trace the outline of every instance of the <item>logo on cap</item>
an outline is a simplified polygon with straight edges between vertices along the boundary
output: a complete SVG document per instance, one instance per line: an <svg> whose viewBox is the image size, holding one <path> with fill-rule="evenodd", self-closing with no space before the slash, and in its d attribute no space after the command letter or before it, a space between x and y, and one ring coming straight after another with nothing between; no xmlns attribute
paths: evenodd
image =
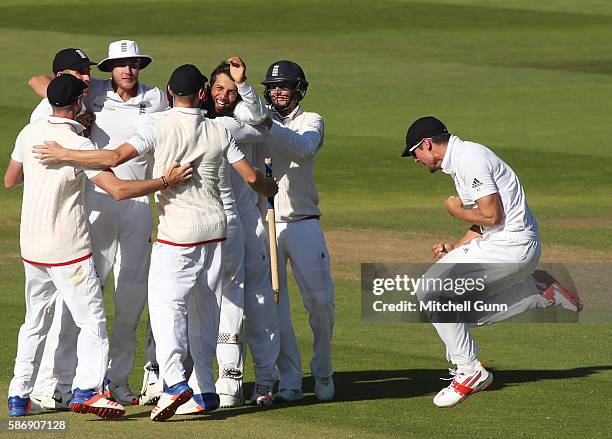
<svg viewBox="0 0 612 439"><path fill-rule="evenodd" d="M75 52L83 59L87 59L87 56L79 49L75 49Z"/></svg>
<svg viewBox="0 0 612 439"><path fill-rule="evenodd" d="M274 65L272 72L271 76L272 75L274 77L278 76L279 72L279 65L277 64L278 65Z"/></svg>
<svg viewBox="0 0 612 439"><path fill-rule="evenodd" d="M125 41L121 43L121 50L122 52L126 52L127 50L127 41L126 43Z"/></svg>

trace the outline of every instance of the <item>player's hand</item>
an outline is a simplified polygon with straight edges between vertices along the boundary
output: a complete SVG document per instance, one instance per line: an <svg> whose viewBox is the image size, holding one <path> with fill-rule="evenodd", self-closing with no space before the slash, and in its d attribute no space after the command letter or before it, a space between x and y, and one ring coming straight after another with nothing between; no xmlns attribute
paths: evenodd
<svg viewBox="0 0 612 439"><path fill-rule="evenodd" d="M227 60L230 66L230 73L232 78L236 84L242 84L246 79L246 65L241 58L236 56L232 56Z"/></svg>
<svg viewBox="0 0 612 439"><path fill-rule="evenodd" d="M277 182L275 178L266 177L265 180L265 192L266 193L262 194L268 198L274 197L278 191L278 186Z"/></svg>
<svg viewBox="0 0 612 439"><path fill-rule="evenodd" d="M463 204L460 198L455 196L450 196L445 200L444 205L448 212L453 216L455 216L455 212L456 212L461 209L463 209Z"/></svg>
<svg viewBox="0 0 612 439"><path fill-rule="evenodd" d="M166 171L164 175L165 179L169 186L171 186L188 181L192 178L192 167L191 162L181 166L180 163L175 161L170 166Z"/></svg>
<svg viewBox="0 0 612 439"><path fill-rule="evenodd" d="M432 247L432 252L435 259L438 260L445 256L446 254L454 249L454 245L450 243L443 242L439 242Z"/></svg>
<svg viewBox="0 0 612 439"><path fill-rule="evenodd" d="M83 112L76 116L76 121L78 122L85 127L85 131L83 132L83 136L85 137L89 137L91 131L91 127L93 123L95 120L95 116L93 113Z"/></svg>
<svg viewBox="0 0 612 439"><path fill-rule="evenodd" d="M44 145L34 145L32 151L34 158L38 159L42 163L47 165L50 164L57 164L62 162L64 158L64 152L66 151L61 145L54 141L44 141Z"/></svg>

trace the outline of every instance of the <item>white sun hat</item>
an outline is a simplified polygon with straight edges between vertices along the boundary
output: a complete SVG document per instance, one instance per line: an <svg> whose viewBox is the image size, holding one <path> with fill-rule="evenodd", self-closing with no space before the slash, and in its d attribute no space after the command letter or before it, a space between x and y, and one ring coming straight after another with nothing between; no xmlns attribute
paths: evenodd
<svg viewBox="0 0 612 439"><path fill-rule="evenodd" d="M135 58L139 60L141 70L150 64L153 60L150 56L141 54L138 46L136 42L131 40L119 40L109 44L108 57L98 63L98 69L104 72L108 72L112 71L111 65L111 61L118 59Z"/></svg>

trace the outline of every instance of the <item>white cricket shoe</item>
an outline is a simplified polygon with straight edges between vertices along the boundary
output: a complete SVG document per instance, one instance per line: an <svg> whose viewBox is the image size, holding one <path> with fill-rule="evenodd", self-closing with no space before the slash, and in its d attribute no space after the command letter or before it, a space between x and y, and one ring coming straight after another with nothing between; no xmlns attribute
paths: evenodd
<svg viewBox="0 0 612 439"><path fill-rule="evenodd" d="M471 395L484 390L491 385L493 378L493 374L480 365L478 365L473 373L469 374L461 371L457 371L450 385L441 390L433 399L433 403L438 407L453 407L461 402Z"/></svg>
<svg viewBox="0 0 612 439"><path fill-rule="evenodd" d="M149 362L144 367L144 372L143 383L139 400L139 405L151 405L157 402L163 392L163 382L159 377L159 369L157 365L154 365Z"/></svg>
<svg viewBox="0 0 612 439"><path fill-rule="evenodd" d="M211 392L199 394L194 394L190 400L178 407L175 414L180 415L207 414L219 408L220 400L219 395Z"/></svg>
<svg viewBox="0 0 612 439"><path fill-rule="evenodd" d="M154 421L165 421L174 415L179 407L191 399L193 395L193 391L186 381L182 381L170 387L165 387L163 392L158 401L156 406L151 410L150 419Z"/></svg>
<svg viewBox="0 0 612 439"><path fill-rule="evenodd" d="M282 402L292 402L302 400L304 396L303 392L299 389L280 389L273 397L273 401Z"/></svg>
<svg viewBox="0 0 612 439"><path fill-rule="evenodd" d="M334 399L335 388L332 376L328 377L315 377L314 393L317 399L323 401L328 401Z"/></svg>
<svg viewBox="0 0 612 439"><path fill-rule="evenodd" d="M244 403L244 397L241 395L237 395L219 394L220 402L220 407L225 408L236 407L241 407Z"/></svg>
<svg viewBox="0 0 612 439"><path fill-rule="evenodd" d="M41 393L33 393L30 395L30 399L39 406L44 410L69 410L69 404L72 397L72 392L68 392L63 394L57 390L56 390L52 396L40 394Z"/></svg>
<svg viewBox="0 0 612 439"><path fill-rule="evenodd" d="M252 395L250 401L249 399L250 404L254 404L258 406L268 406L272 405L274 399L272 395L272 386L255 383Z"/></svg>
<svg viewBox="0 0 612 439"><path fill-rule="evenodd" d="M139 397L133 393L131 389L128 384L122 385L118 385L108 382L107 385L108 390L111 399L125 406L135 405L139 405Z"/></svg>

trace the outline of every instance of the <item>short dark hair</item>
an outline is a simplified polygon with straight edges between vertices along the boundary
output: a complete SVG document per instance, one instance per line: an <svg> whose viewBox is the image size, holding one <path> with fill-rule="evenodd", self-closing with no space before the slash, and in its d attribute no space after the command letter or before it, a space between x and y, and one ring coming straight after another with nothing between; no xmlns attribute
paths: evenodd
<svg viewBox="0 0 612 439"><path fill-rule="evenodd" d="M448 142L450 138L451 134L449 133L443 133L431 137L433 143L438 144L443 144Z"/></svg>
<svg viewBox="0 0 612 439"><path fill-rule="evenodd" d="M210 83L211 85L215 82L218 75L221 74L225 74L230 78L232 78L230 71L230 65L227 61L223 61L211 72L210 79Z"/></svg>

